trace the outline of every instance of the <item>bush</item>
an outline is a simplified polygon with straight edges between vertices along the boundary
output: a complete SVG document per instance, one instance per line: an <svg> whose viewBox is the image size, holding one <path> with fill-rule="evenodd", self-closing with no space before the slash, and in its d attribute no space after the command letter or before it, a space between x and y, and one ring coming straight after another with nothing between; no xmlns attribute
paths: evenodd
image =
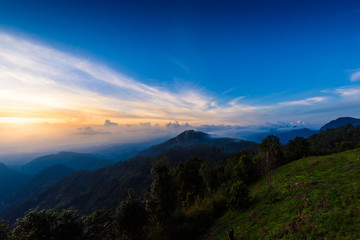
<svg viewBox="0 0 360 240"><path fill-rule="evenodd" d="M72 209L64 210L60 211L53 209L42 210L36 209L32 209L27 212L24 217L17 220L17 226L14 230L14 235L15 239L20 240L39 240L46 239L57 240L70 239L74 240L78 239L82 239L83 229L83 225L80 219L80 217L77 211Z"/></svg>
<svg viewBox="0 0 360 240"><path fill-rule="evenodd" d="M7 222L0 220L0 239L8 239L10 235L10 228Z"/></svg>
<svg viewBox="0 0 360 240"><path fill-rule="evenodd" d="M247 187L244 182L240 181L238 181L232 185L228 194L227 205L229 208L234 209L240 209L245 207L248 206L250 200L249 191Z"/></svg>

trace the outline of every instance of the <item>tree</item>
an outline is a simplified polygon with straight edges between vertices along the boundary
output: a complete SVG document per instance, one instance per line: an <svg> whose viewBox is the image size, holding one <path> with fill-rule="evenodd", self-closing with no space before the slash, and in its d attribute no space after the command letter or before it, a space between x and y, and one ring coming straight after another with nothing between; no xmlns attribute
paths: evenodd
<svg viewBox="0 0 360 240"><path fill-rule="evenodd" d="M194 202L196 196L203 195L204 185L203 179L200 173L201 166L203 165L203 161L197 158L190 158L184 162L180 163L175 170L175 178L178 188L178 193L179 199L186 207Z"/></svg>
<svg viewBox="0 0 360 240"><path fill-rule="evenodd" d="M225 169L225 173L228 179L229 178L232 182L241 181L247 183L251 182L255 177L256 174L254 165L253 164L251 156L247 153L247 152L243 151L238 153L232 154L227 161Z"/></svg>
<svg viewBox="0 0 360 240"><path fill-rule="evenodd" d="M200 169L204 184L205 184L207 190L210 194L216 191L221 184L225 182L225 173L224 175L225 170L223 166L218 166L211 168L209 168L206 164L202 164L201 169Z"/></svg>
<svg viewBox="0 0 360 240"><path fill-rule="evenodd" d="M147 213L143 205L139 201L135 199L133 191L129 191L127 198L123 200L118 208L117 207L115 220L117 228L124 235L130 239L135 240L139 240L144 239L144 234L143 227L147 221Z"/></svg>
<svg viewBox="0 0 360 240"><path fill-rule="evenodd" d="M228 207L234 209L240 209L245 207L248 206L250 199L249 191L247 187L244 182L240 181L238 181L231 186L228 196L227 203Z"/></svg>
<svg viewBox="0 0 360 240"><path fill-rule="evenodd" d="M0 239L4 239L5 240L9 239L10 235L10 228L7 222L0 220Z"/></svg>
<svg viewBox="0 0 360 240"><path fill-rule="evenodd" d="M285 156L287 161L291 161L299 159L306 156L310 153L310 143L305 138L301 137L296 137L292 140L289 140L288 144L286 145L286 149Z"/></svg>
<svg viewBox="0 0 360 240"><path fill-rule="evenodd" d="M167 161L163 159L158 162L152 167L151 171L154 177L151 187L150 193L146 201L146 208L148 212L151 221L156 224L160 227L167 223L172 217L175 210L177 206L177 194L175 182L173 176L170 174L169 165Z"/></svg>
<svg viewBox="0 0 360 240"><path fill-rule="evenodd" d="M114 222L114 216L113 212L107 209L100 209L102 210L97 210L92 213L84 218L83 221L85 226L84 231L84 238L88 240L109 239L114 239L116 238Z"/></svg>
<svg viewBox="0 0 360 240"><path fill-rule="evenodd" d="M284 162L284 156L281 144L279 138L273 135L270 135L262 141L259 147L259 152L254 158L254 163L260 174L265 180L271 192L273 189L273 184L272 186L273 178L273 174L272 169L278 164Z"/></svg>

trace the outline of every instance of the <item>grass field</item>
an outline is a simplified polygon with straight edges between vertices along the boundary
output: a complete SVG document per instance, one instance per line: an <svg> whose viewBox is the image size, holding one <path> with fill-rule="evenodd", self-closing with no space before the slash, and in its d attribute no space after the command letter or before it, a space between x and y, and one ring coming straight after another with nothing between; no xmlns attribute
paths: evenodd
<svg viewBox="0 0 360 240"><path fill-rule="evenodd" d="M285 165L275 170L274 175L274 182L275 190L273 194L269 194L268 188L264 181L260 181L250 187L252 203L249 208L237 211L229 211L217 221L203 238L208 239L227 239L227 230L233 226L236 239L354 239L360 239L360 148L342 153L325 156L304 158Z"/></svg>

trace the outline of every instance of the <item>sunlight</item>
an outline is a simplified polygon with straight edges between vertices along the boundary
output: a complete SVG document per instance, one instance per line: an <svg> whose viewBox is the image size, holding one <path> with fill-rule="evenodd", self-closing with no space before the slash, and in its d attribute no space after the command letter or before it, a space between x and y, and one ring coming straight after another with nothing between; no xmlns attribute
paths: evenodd
<svg viewBox="0 0 360 240"><path fill-rule="evenodd" d="M42 123L63 123L64 121L59 119L47 118L40 118L22 117L0 117L0 123L17 124L23 124Z"/></svg>

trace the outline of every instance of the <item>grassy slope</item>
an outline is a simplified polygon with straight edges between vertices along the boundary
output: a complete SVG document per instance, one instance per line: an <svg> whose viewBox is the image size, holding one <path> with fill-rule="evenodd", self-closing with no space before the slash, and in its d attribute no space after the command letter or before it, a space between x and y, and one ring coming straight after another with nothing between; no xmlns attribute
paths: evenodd
<svg viewBox="0 0 360 240"><path fill-rule="evenodd" d="M276 170L274 174L274 183L276 191L275 198L269 196L266 184L262 180L250 187L253 202L249 208L237 212L229 211L212 226L205 239L227 239L227 231L230 227L234 228L236 239L360 239L360 148L334 155L319 157L310 157L290 163Z"/></svg>

